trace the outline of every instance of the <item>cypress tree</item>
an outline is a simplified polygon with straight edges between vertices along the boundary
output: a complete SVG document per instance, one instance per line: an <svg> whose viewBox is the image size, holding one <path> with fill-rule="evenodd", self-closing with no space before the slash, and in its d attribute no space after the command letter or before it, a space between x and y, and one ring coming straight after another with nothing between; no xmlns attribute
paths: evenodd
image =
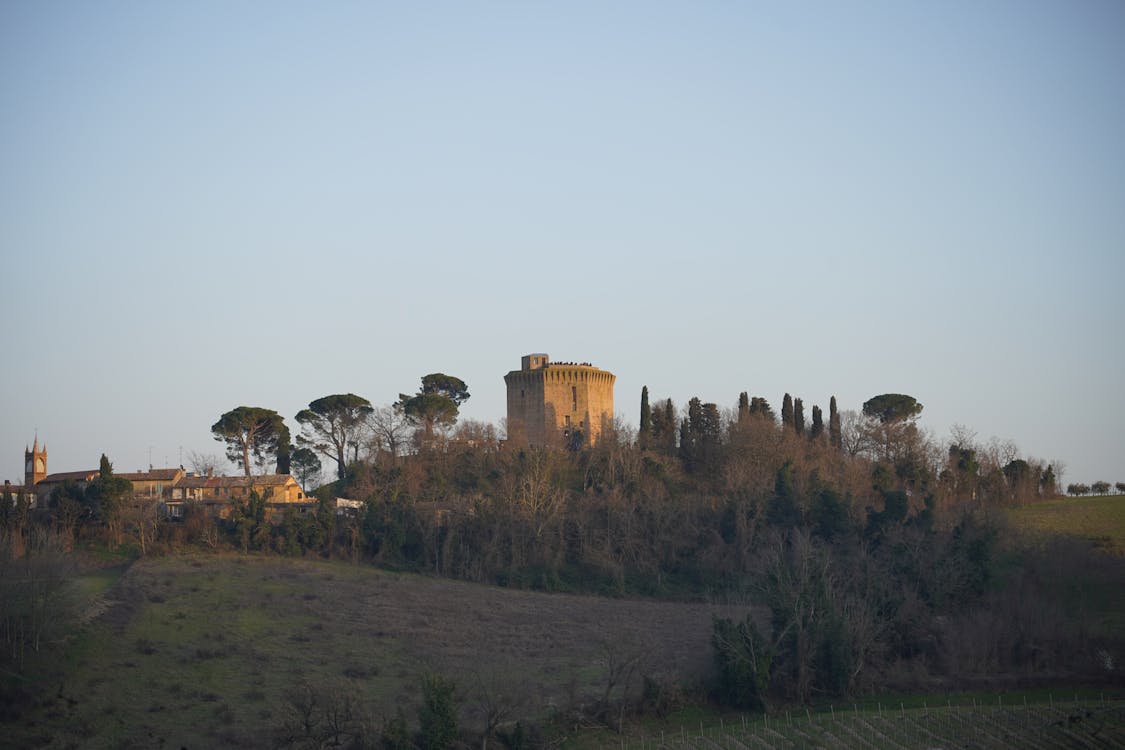
<svg viewBox="0 0 1125 750"><path fill-rule="evenodd" d="M664 410L665 422L668 427L664 442L664 448L670 454L674 452L676 445L675 422L675 406L670 398L665 400Z"/></svg>
<svg viewBox="0 0 1125 750"><path fill-rule="evenodd" d="M803 436L805 432L805 420L803 403L803 399L799 398L794 400L793 413L793 423L795 432L799 436Z"/></svg>
<svg viewBox="0 0 1125 750"><path fill-rule="evenodd" d="M652 415L649 400L649 394L647 385L642 387L640 414L640 422L638 436L638 443L641 448L647 448L652 431Z"/></svg>
<svg viewBox="0 0 1125 750"><path fill-rule="evenodd" d="M836 397L832 396L830 400L829 433L829 443L834 447L838 448L842 447L841 421L837 406Z"/></svg>
<svg viewBox="0 0 1125 750"><path fill-rule="evenodd" d="M781 416L783 428L792 428L793 424L794 411L793 402L789 393L784 393Z"/></svg>
<svg viewBox="0 0 1125 750"><path fill-rule="evenodd" d="M743 423L750 417L750 403L748 393L744 391L739 396L737 420L739 424Z"/></svg>
<svg viewBox="0 0 1125 750"><path fill-rule="evenodd" d="M276 458L276 472L279 474L289 474L291 470L291 451L290 434L288 428L283 425L278 440Z"/></svg>
<svg viewBox="0 0 1125 750"><path fill-rule="evenodd" d="M709 473L718 466L722 434L723 421L716 403L703 403L700 413L699 427L695 432L695 439L697 443L697 462L700 468Z"/></svg>
<svg viewBox="0 0 1125 750"><path fill-rule="evenodd" d="M651 447L656 450L671 454L675 452L676 442L676 432L678 423L675 416L675 409L671 399L658 402L651 416Z"/></svg>
<svg viewBox="0 0 1125 750"><path fill-rule="evenodd" d="M801 512L797 504L796 491L792 476L792 461L788 460L776 472L774 493L767 503L766 510L766 519L769 524L783 528L793 527L801 523Z"/></svg>
<svg viewBox="0 0 1125 750"><path fill-rule="evenodd" d="M810 440L817 441L823 436L824 428L822 410L818 405L814 405L812 409L812 422L809 434Z"/></svg>
<svg viewBox="0 0 1125 750"><path fill-rule="evenodd" d="M685 418L681 421L679 433L679 455L686 471L690 472L693 471L695 462L695 444L691 432L688 418Z"/></svg>
<svg viewBox="0 0 1125 750"><path fill-rule="evenodd" d="M768 418L771 422L776 420L776 416L768 402L764 397L753 397L750 402L750 415L764 418Z"/></svg>

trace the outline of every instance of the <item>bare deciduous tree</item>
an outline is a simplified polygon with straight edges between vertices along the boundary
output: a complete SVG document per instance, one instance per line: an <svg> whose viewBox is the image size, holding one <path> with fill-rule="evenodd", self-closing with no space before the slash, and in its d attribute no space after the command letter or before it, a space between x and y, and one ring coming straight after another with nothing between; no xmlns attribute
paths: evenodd
<svg viewBox="0 0 1125 750"><path fill-rule="evenodd" d="M228 463L225 458L213 453L206 453L192 450L187 452L188 468L193 472L200 475L214 474L215 475L221 475L225 473L228 467Z"/></svg>
<svg viewBox="0 0 1125 750"><path fill-rule="evenodd" d="M966 450L977 450L976 431L967 426L955 422L950 429L950 444Z"/></svg>
<svg viewBox="0 0 1125 750"><path fill-rule="evenodd" d="M156 537L160 520L156 501L135 498L123 511L123 519L127 529L135 535L139 544L142 556L147 555L147 551Z"/></svg>
<svg viewBox="0 0 1125 750"><path fill-rule="evenodd" d="M377 407L368 415L368 426L371 434L370 445L370 452L377 456L381 451L389 454L392 462L396 462L398 457L409 443L412 427L401 406L396 404Z"/></svg>
<svg viewBox="0 0 1125 750"><path fill-rule="evenodd" d="M638 632L626 630L621 631L598 638L600 661L605 670L603 674L604 689L596 706L596 718L614 731L621 732L624 724L624 714L629 705L630 695L639 675L645 671L646 662L652 651L651 645L643 640Z"/></svg>
<svg viewBox="0 0 1125 750"><path fill-rule="evenodd" d="M527 703L530 695L528 687L525 683L515 681L510 674L505 674L497 665L473 671L469 696L470 712L478 713L483 723L481 738L481 749L487 750L489 742L502 725L518 716Z"/></svg>
<svg viewBox="0 0 1125 750"><path fill-rule="evenodd" d="M359 699L358 692L350 683L342 682L323 685L304 681L290 693L286 703L287 714L275 738L277 747L288 748L367 747L373 737L372 725Z"/></svg>
<svg viewBox="0 0 1125 750"><path fill-rule="evenodd" d="M453 432L453 440L466 447L477 449L486 453L492 453L499 449L499 437L496 427L490 423L469 419L459 421Z"/></svg>
<svg viewBox="0 0 1125 750"><path fill-rule="evenodd" d="M561 454L549 449L532 447L525 452L525 464L520 471L511 473L507 478L502 491L505 499L522 516L530 523L535 539L540 538L546 528L556 517L565 504L566 492L555 485L553 478L556 461L561 460Z"/></svg>
<svg viewBox="0 0 1125 750"><path fill-rule="evenodd" d="M848 455L853 457L863 455L871 455L875 449L876 444L868 427L866 419L858 412L854 410L845 410L840 412L841 430L841 448Z"/></svg>
<svg viewBox="0 0 1125 750"><path fill-rule="evenodd" d="M78 615L77 597L73 587L74 561L67 553L67 541L55 532L34 535L19 554L8 535L0 539L0 637L4 649L0 656L0 668L11 673L21 673L30 658L69 634Z"/></svg>

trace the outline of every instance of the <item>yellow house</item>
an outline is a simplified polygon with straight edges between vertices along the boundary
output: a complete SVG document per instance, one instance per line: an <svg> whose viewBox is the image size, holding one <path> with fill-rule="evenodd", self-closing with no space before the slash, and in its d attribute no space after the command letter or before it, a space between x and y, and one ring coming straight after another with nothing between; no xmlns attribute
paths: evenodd
<svg viewBox="0 0 1125 750"><path fill-rule="evenodd" d="M182 518L184 505L189 502L196 502L203 506L209 515L220 518L229 518L234 501L245 502L253 491L266 500L267 514L271 519L282 512L287 507L294 507L303 511L313 504L293 477L287 474L271 474L255 476L222 476L190 475L180 478L171 488L170 496L165 502L166 512L169 518Z"/></svg>
<svg viewBox="0 0 1125 750"><path fill-rule="evenodd" d="M145 499L158 499L168 495L172 487L186 475L182 468L164 468L162 469L151 469L147 472L121 473L115 473L115 476L126 479L131 482L134 499L138 500Z"/></svg>

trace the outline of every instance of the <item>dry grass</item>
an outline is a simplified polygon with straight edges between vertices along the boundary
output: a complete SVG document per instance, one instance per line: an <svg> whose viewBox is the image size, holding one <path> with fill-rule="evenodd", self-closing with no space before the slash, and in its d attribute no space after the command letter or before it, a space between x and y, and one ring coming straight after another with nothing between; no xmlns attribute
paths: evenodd
<svg viewBox="0 0 1125 750"><path fill-rule="evenodd" d="M332 563L263 558L205 556L167 558L137 562L107 596L110 607L88 625L73 649L72 666L59 692L15 728L20 743L56 747L271 745L271 735L284 721L289 700L307 683L355 693L375 726L401 706L413 718L423 672L439 673L457 682L464 723L472 727L484 703L506 703L512 715L539 718L584 703L605 692L609 661L639 656L640 672L671 677L685 684L699 683L710 665L711 614L741 618L744 608L607 599L516 591Z"/></svg>

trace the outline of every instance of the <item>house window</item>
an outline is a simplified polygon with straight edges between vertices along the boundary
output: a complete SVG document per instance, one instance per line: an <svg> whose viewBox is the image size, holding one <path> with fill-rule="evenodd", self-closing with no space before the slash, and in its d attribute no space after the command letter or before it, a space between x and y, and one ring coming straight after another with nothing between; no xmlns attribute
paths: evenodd
<svg viewBox="0 0 1125 750"><path fill-rule="evenodd" d="M569 415L565 415L564 418L564 422L565 426L569 428L571 425L571 418Z"/></svg>

